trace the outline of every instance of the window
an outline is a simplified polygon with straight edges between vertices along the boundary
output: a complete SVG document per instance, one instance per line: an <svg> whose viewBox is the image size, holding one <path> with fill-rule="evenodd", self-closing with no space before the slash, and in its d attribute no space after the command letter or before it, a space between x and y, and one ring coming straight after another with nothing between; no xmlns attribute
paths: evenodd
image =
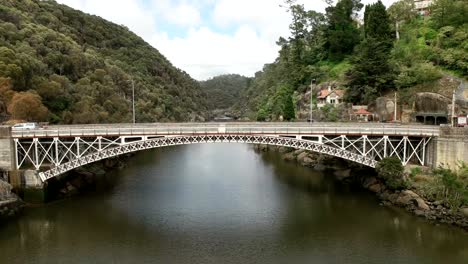
<svg viewBox="0 0 468 264"><path fill-rule="evenodd" d="M332 104L336 104L336 100L335 99L331 99L330 102Z"/></svg>

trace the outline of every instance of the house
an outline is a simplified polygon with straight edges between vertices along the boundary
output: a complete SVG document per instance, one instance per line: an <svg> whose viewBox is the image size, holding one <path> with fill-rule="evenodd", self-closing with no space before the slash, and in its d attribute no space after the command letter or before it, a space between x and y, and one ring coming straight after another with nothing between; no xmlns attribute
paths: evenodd
<svg viewBox="0 0 468 264"><path fill-rule="evenodd" d="M430 6L432 5L433 1L434 0L414 0L415 8L417 12L421 15L428 15Z"/></svg>
<svg viewBox="0 0 468 264"><path fill-rule="evenodd" d="M355 111L354 110L353 116L354 116L353 120L360 122L366 122L373 121L374 117L373 119L374 115L370 112L365 109L361 108Z"/></svg>
<svg viewBox="0 0 468 264"><path fill-rule="evenodd" d="M322 90L318 93L317 100L317 108L321 108L327 104L337 106L337 105L342 103L343 102L344 90L334 89L332 89L330 85L327 89Z"/></svg>

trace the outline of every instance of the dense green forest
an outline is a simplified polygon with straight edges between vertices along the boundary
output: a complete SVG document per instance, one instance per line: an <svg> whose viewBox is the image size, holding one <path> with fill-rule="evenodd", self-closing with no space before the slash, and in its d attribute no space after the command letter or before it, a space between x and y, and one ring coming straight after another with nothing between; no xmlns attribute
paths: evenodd
<svg viewBox="0 0 468 264"><path fill-rule="evenodd" d="M131 121L132 80L135 86L135 98L137 122L204 120L207 108L206 97L197 82L184 72L172 66L170 62L155 49L124 27L109 22L97 16L88 15L52 1L26 0L0 0L0 112L4 118L37 121L48 121L52 123L106 123Z"/></svg>
<svg viewBox="0 0 468 264"><path fill-rule="evenodd" d="M208 105L209 110L227 109L234 105L239 100L240 92L248 87L249 87L251 78L246 77L236 74L228 74L214 77L208 80L200 82L202 88L207 95Z"/></svg>
<svg viewBox="0 0 468 264"><path fill-rule="evenodd" d="M280 47L279 55L273 63L265 65L262 71L257 72L249 87L241 92L241 98L233 108L255 120L276 120L281 116L286 119L291 119L290 106L291 97L295 100L308 90L312 80L321 83L329 81L338 81L346 90L345 101L356 104L369 104L378 97L398 90L403 92L413 86L439 80L445 72L467 78L468 74L468 10L468 2L464 0L435 0L429 11L429 16L423 16L415 12L414 0L401 0L386 8L380 0L364 7L360 0L338 0L334 6L330 0L325 13L305 10L303 5L296 4L294 0L286 0L287 11L292 15L289 38L280 38L277 43ZM364 15L362 22L358 17L362 10Z"/></svg>

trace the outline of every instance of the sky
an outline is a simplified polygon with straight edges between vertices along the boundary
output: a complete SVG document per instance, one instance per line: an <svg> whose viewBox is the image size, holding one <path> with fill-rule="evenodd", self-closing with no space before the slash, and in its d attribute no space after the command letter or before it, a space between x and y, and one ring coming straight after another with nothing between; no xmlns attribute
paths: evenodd
<svg viewBox="0 0 468 264"><path fill-rule="evenodd" d="M273 62L277 56L279 48L276 43L280 36L287 37L289 33L290 16L282 5L284 0L55 0L58 2L90 14L97 15L105 19L127 27L157 49L177 67L185 71L197 80L205 80L217 75L234 73L246 76L252 76L258 71L262 70L264 64ZM297 3L304 4L305 8L323 12L326 6L323 0L298 0ZM387 7L397 0L383 0ZM365 4L375 2L378 0L360 0Z"/></svg>

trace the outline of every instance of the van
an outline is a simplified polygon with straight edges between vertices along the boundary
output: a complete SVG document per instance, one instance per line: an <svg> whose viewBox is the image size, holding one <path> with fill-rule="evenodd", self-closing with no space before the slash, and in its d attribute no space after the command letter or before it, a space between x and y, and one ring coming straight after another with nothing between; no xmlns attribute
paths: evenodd
<svg viewBox="0 0 468 264"><path fill-rule="evenodd" d="M39 126L38 124L34 122L29 122L31 123L20 123L13 126L12 127L13 130L17 130L30 129L35 129L39 128Z"/></svg>

